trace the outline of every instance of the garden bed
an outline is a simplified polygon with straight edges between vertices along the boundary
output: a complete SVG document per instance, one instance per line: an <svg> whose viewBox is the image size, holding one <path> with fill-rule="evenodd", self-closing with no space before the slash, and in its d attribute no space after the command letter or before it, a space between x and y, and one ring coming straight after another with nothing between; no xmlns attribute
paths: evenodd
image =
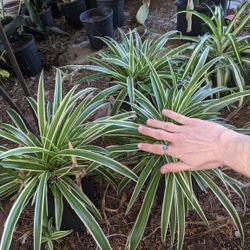
<svg viewBox="0 0 250 250"><path fill-rule="evenodd" d="M241 249L238 233L235 229L231 220L215 197L210 193L206 194L200 193L198 197L210 223L210 228L207 228L201 221L196 213L189 213L187 219L186 233L184 249ZM74 30L65 24L63 18L55 19L55 25L68 33L68 35L60 35L52 34L46 40L42 40L37 42L38 49L41 55L44 66L46 97L48 98L53 93L55 72L54 67L60 67L69 64L82 64L86 59L87 56L96 52L90 48L86 33L83 28L80 30ZM110 241L111 245L114 250L125 249L126 240L138 213L142 200L142 196L138 199L130 213L125 217L125 213L131 193L132 187L128 187L119 197L113 188L106 183L93 180L92 183L96 192L97 198L104 220L101 224L104 231ZM173 0L169 1L158 0L152 1L150 13L147 23L147 27L156 35L174 29L176 25L175 16L176 8ZM161 206L156 200L151 215L142 240L138 249L175 249L176 245L172 248L170 244L170 238L167 238L166 244L161 244L160 229L160 222ZM11 249L16 250L33 249L32 235L33 217L33 208L29 206L22 215L15 232L12 244ZM245 184L244 191L246 198L246 213L243 215L243 206L239 198L233 194L231 198L242 220L246 237L245 249L250 249L250 180L228 170L231 176ZM90 234L84 229L79 233L73 233L62 240L58 243L55 243L55 249L61 250L87 249L91 250L97 249L96 245ZM34 121L22 91L15 78L11 77L5 84L7 90L23 113L32 127L36 127ZM250 100L248 99L243 107L238 110L226 110L223 114L224 118L228 118L229 122L238 127L244 126L250 122ZM136 22L135 18L136 12L142 2L136 0L125 0L125 23L124 30L131 28L137 27L142 30ZM38 83L38 76L25 79L32 96L36 96L36 91ZM111 84L107 81L99 80L79 87L94 86L104 90ZM0 109L1 113L0 122L10 121L6 114L8 107L1 98L1 105ZM64 82L64 87L63 92L67 93L72 86L71 80ZM0 210L0 222L4 215ZM78 79L80 75L75 75L73 79ZM5 208L8 210L8 203ZM250 33L250 28L246 32ZM5 145L5 141L0 142ZM250 78L247 83L250 84Z"/></svg>

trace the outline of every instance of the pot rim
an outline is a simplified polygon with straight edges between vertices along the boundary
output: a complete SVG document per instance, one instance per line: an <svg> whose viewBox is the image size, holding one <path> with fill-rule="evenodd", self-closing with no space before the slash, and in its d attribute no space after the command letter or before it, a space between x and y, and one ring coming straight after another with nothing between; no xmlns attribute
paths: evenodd
<svg viewBox="0 0 250 250"><path fill-rule="evenodd" d="M4 4L0 6L3 6L4 9L9 9L14 8L18 6L19 8L20 2L19 0L12 0L14 1L9 1L2 3ZM4 5L9 4L11 3L16 5L10 6L12 7L7 7Z"/></svg>
<svg viewBox="0 0 250 250"><path fill-rule="evenodd" d="M67 3L63 2L59 2L59 6L68 6L73 5L76 3L74 2L79 2L83 0L74 0L70 2L65 2ZM85 3L84 0L83 2Z"/></svg>
<svg viewBox="0 0 250 250"><path fill-rule="evenodd" d="M34 40L34 36L32 34L26 33L24 33L20 35L20 37L24 37L25 36L30 38L30 39L26 44L19 48L15 49L14 50L15 53L19 52L23 50L29 46L30 46L30 45Z"/></svg>
<svg viewBox="0 0 250 250"><path fill-rule="evenodd" d="M113 11L112 8L108 7L96 7L98 8L94 8L87 10L80 14L79 19L80 17L81 22L86 23L98 23L103 21L107 19L111 16L113 15ZM106 10L110 12L107 14L102 18L97 21L93 22L94 21L88 21L83 19L83 16L86 15L87 15L92 12L100 11L101 12L103 11Z"/></svg>
<svg viewBox="0 0 250 250"><path fill-rule="evenodd" d="M44 14L44 13L52 11L51 10L51 6L48 6L48 8L38 13L38 15ZM30 18L30 15L24 14L25 19L26 18ZM29 13L27 9L26 9L25 13Z"/></svg>
<svg viewBox="0 0 250 250"><path fill-rule="evenodd" d="M124 2L124 0L96 0L96 2L114 2L112 3Z"/></svg>

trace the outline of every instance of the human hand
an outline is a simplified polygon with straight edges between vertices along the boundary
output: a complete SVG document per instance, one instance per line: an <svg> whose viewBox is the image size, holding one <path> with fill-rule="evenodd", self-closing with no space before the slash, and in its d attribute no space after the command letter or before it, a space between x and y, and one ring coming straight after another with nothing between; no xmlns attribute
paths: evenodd
<svg viewBox="0 0 250 250"><path fill-rule="evenodd" d="M228 138L234 137L237 133L213 122L206 121L194 118L190 118L176 113L170 110L163 110L163 114L181 125L177 125L172 123L159 121L150 119L146 122L148 127L142 126L139 127L139 132L144 135L149 136L155 139L169 142L168 145L167 150L164 150L163 144L155 144L139 143L138 148L144 151L160 155L166 154L180 160L177 162L169 163L161 167L161 173L185 171L192 171L209 169L218 167L226 163L226 158L231 152L227 148Z"/></svg>

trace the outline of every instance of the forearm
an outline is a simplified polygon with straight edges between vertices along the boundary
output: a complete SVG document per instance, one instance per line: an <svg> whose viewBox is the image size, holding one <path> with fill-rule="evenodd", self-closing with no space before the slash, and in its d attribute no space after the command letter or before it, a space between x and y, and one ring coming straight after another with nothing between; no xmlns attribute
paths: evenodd
<svg viewBox="0 0 250 250"><path fill-rule="evenodd" d="M250 136L244 135L241 134L230 130L228 130L223 137L222 140L223 141L221 147L224 149L222 155L222 160L223 164L244 175L248 177L250 177Z"/></svg>

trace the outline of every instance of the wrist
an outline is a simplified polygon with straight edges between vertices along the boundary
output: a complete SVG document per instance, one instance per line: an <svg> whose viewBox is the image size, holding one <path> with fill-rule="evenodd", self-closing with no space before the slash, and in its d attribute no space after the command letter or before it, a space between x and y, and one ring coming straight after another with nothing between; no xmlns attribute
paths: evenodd
<svg viewBox="0 0 250 250"><path fill-rule="evenodd" d="M227 129L221 134L220 147L222 152L221 153L221 162L225 165L231 168L236 171L249 176L250 174L250 137L245 135L243 135L232 130L228 129Z"/></svg>

